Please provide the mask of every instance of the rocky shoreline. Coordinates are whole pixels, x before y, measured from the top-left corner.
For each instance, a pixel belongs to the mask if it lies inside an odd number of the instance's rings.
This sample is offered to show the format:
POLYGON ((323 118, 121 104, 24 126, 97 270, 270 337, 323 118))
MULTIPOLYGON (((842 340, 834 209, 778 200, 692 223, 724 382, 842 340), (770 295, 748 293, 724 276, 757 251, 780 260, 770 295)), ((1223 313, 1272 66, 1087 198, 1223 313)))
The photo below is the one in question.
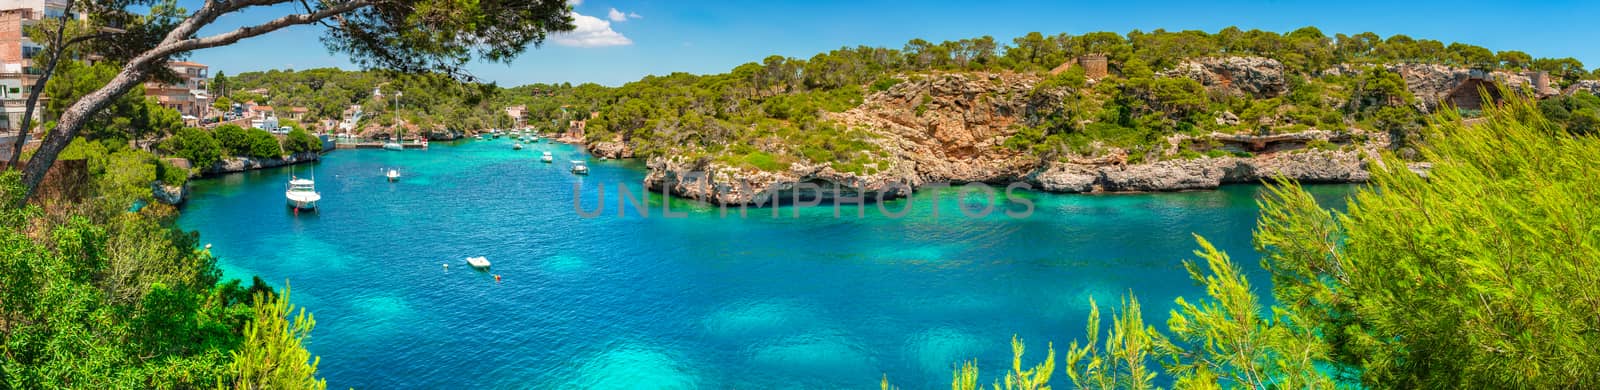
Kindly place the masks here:
POLYGON ((1259 183, 1284 178, 1306 183, 1364 183, 1371 177, 1365 152, 1356 150, 1307 150, 1294 153, 1279 153, 1250 157, 1206 157, 1121 165, 1102 165, 1055 162, 1016 171, 1002 169, 992 176, 962 179, 905 177, 841 173, 827 167, 796 164, 784 172, 750 171, 713 163, 697 163, 656 157, 649 160, 644 185, 652 191, 663 191, 676 196, 725 205, 772 205, 801 200, 863 197, 867 199, 886 200, 909 196, 916 189, 934 185, 960 185, 970 183, 985 183, 1001 187, 1019 185, 1028 189, 1057 193, 1100 193, 1167 192, 1215 189, 1224 185, 1259 183))
POLYGON ((247 157, 229 157, 201 170, 200 175, 204 177, 261 169, 273 168, 297 164, 314 162, 320 159, 320 153, 314 152, 305 152, 278 158, 259 159, 247 157))
MULTIPOLYGON (((193 178, 212 177, 227 174, 259 169, 273 168, 297 164, 314 162, 320 160, 320 152, 305 152, 278 158, 259 159, 247 157, 228 157, 210 166, 200 170, 193 178)), ((178 205, 185 202, 189 194, 188 182, 182 185, 170 185, 158 180, 151 184, 152 196, 160 203, 171 205, 178 205)), ((181 169, 191 169, 191 163, 187 160, 180 158, 166 158, 168 163, 181 169)))

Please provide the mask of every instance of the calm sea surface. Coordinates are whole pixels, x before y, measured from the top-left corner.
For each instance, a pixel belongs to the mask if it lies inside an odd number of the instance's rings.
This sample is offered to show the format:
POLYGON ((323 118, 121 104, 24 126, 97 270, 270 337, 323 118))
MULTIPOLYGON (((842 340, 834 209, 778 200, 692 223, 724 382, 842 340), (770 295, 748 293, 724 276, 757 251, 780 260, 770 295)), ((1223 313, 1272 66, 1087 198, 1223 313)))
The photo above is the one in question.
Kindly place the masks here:
MULTIPOLYGON (((1029 342, 1029 358, 1042 359, 1048 340, 1063 346, 1081 336, 1091 296, 1106 308, 1131 291, 1144 303, 1146 320, 1161 328, 1174 297, 1203 295, 1180 265, 1196 247, 1191 233, 1205 236, 1234 257, 1264 296, 1268 283, 1250 244, 1259 186, 1229 186, 1217 191, 1137 195, 1061 195, 1022 192, 984 219, 965 218, 957 207, 981 208, 984 203, 947 189, 883 204, 891 213, 910 208, 904 218, 888 218, 870 203, 863 218, 848 204, 836 219, 833 207, 783 208, 775 219, 769 209, 754 209, 744 218, 693 202, 670 200, 672 213, 687 212, 684 218, 661 218, 662 197, 649 197, 650 217, 616 215, 619 182, 638 194, 644 171, 637 162, 596 160, 571 146, 542 143, 514 152, 508 140, 437 143, 428 151, 339 150, 315 165, 259 171, 197 181, 179 224, 212 244, 228 277, 260 276, 278 286, 291 285, 293 302, 312 311, 318 321, 310 345, 331 388, 875 388, 883 375, 902 388, 948 387, 952 363, 976 358, 987 382, 1010 366, 1009 340, 1014 333, 1029 342), (314 176, 323 198, 321 212, 294 214, 285 207, 283 185, 290 175, 314 176), (579 186, 585 210, 594 211, 598 186, 606 187, 604 215, 585 219, 573 210, 574 184, 579 186), (491 272, 472 271, 462 259, 482 255, 494 262, 491 272), (1024 198, 1037 208, 1029 219, 1008 218, 1000 210, 1020 210, 1024 198), (588 159, 592 174, 578 178, 566 170, 574 159, 588 159), (384 167, 398 167, 403 181, 389 184, 381 174, 384 167), (542 151, 554 152, 554 165, 537 160, 542 151)), ((1353 186, 1312 187, 1326 205, 1340 205, 1353 186)))

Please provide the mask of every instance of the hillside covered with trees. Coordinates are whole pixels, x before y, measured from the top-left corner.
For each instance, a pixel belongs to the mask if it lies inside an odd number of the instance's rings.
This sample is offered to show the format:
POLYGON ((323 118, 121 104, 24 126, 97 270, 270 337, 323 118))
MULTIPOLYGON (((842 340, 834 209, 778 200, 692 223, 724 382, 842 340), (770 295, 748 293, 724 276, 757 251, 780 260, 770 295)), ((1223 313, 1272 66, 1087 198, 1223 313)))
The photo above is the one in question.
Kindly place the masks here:
POLYGON ((369 126, 390 127, 395 119, 396 102, 393 95, 399 91, 399 118, 405 123, 427 129, 475 130, 509 126, 510 122, 503 109, 509 102, 495 99, 501 97, 502 89, 490 84, 463 82, 437 73, 416 75, 382 71, 347 71, 330 68, 295 71, 248 72, 230 76, 220 72, 213 81, 213 87, 219 91, 215 104, 219 110, 236 103, 253 102, 283 110, 293 107, 308 108, 306 125, 322 119, 343 119, 346 111, 351 105, 359 105, 364 113, 363 127, 369 126), (373 96, 374 89, 383 95, 381 99, 373 96))
MULTIPOLYGON (((506 126, 505 106, 527 106, 526 123, 551 131, 566 131, 571 120, 586 119, 585 142, 624 142, 631 156, 646 158, 663 156, 702 157, 749 169, 782 170, 794 163, 828 163, 843 171, 865 173, 883 153, 872 134, 831 115, 858 107, 872 94, 888 91, 900 83, 925 81, 938 74, 1024 74, 1031 103, 1005 136, 1004 147, 1048 160, 1125 153, 1135 162, 1196 155, 1158 149, 1171 135, 1212 133, 1271 134, 1317 129, 1333 131, 1360 130, 1392 134, 1398 148, 1404 148, 1405 135, 1422 127, 1424 114, 1439 109, 1439 103, 1418 95, 1404 65, 1433 65, 1445 69, 1469 69, 1517 74, 1544 71, 1554 89, 1562 90, 1600 77, 1573 58, 1535 58, 1524 52, 1396 35, 1384 38, 1372 33, 1329 35, 1313 27, 1280 33, 1231 27, 1212 33, 1201 31, 1097 32, 1078 35, 1032 33, 1003 42, 989 36, 942 42, 911 40, 901 48, 847 47, 803 59, 772 56, 721 74, 652 76, 618 87, 538 84, 506 88, 488 84, 464 83, 443 76, 407 76, 328 69, 256 72, 217 77, 229 102, 252 101, 277 107, 305 106, 314 118, 338 118, 350 104, 362 105, 373 125, 389 126, 394 101, 372 99, 373 88, 402 91, 401 118, 426 127, 473 130, 506 126), (1251 80, 1210 80, 1197 59, 1255 58, 1254 66, 1276 77, 1265 90, 1229 91, 1216 85, 1256 82, 1251 80), (1086 75, 1084 66, 1062 66, 1088 55, 1104 55, 1107 75, 1086 75)), ((1591 98, 1578 96, 1546 105, 1555 116, 1583 126, 1600 118, 1591 98)), ((928 110, 949 109, 925 105, 914 107, 919 117, 928 110)), ((1597 89, 1591 82, 1579 90, 1597 89)))

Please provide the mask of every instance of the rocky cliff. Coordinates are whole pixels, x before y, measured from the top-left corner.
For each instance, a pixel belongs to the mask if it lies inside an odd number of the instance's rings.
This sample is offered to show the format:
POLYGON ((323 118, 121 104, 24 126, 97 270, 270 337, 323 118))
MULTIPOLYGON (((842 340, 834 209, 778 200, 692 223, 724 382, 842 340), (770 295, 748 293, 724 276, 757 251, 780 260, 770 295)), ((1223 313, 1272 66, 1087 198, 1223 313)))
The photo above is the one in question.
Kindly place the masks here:
POLYGON ((1166 77, 1185 77, 1198 81, 1210 91, 1236 96, 1249 96, 1257 98, 1270 98, 1284 95, 1288 90, 1288 85, 1284 75, 1284 65, 1277 60, 1260 57, 1208 57, 1194 59, 1181 63, 1172 69, 1161 73, 1166 77))
MULTIPOLYGON (((1140 164, 1119 164, 1120 159, 1075 159, 1049 162, 1002 146, 1021 124, 1030 126, 1040 113, 1059 105, 1065 91, 1034 91, 1041 78, 1028 74, 932 74, 909 78, 885 91, 870 94, 859 107, 827 116, 837 123, 871 132, 874 144, 888 155, 867 174, 840 172, 825 164, 797 163, 782 171, 756 171, 729 166, 710 159, 650 158, 645 184, 649 189, 719 204, 783 204, 793 200, 839 197, 894 198, 909 195, 912 189, 934 183, 1026 183, 1040 190, 1069 193, 1190 190, 1215 188, 1224 184, 1254 182, 1277 176, 1308 182, 1362 182, 1369 178, 1363 156, 1387 145, 1386 136, 1365 133, 1361 138, 1323 130, 1259 140, 1239 140, 1216 134, 1217 142, 1225 144, 1275 143, 1269 147, 1237 147, 1265 152, 1247 157, 1176 159, 1140 164), (1322 141, 1335 148, 1314 149, 1306 147, 1310 141, 1322 141)), ((1281 63, 1258 59, 1201 61, 1174 77, 1216 77, 1210 85, 1249 94, 1283 94, 1281 63)), ((601 156, 620 156, 625 142, 595 142, 588 147, 601 156)), ((1168 143, 1177 144, 1188 136, 1177 136, 1168 143)))
POLYGON ((178 205, 186 201, 189 191, 187 183, 180 185, 170 185, 158 180, 152 183, 152 194, 154 199, 161 203, 169 205, 178 205))
POLYGON ((1594 95, 1600 95, 1600 80, 1581 80, 1567 87, 1563 92, 1563 94, 1570 95, 1580 91, 1587 92, 1594 95))
MULTIPOLYGON (((1477 85, 1467 85, 1469 80, 1481 80, 1501 83, 1514 88, 1530 88, 1541 98, 1559 93, 1550 86, 1547 79, 1534 72, 1518 73, 1503 71, 1486 72, 1472 69, 1435 64, 1386 64, 1377 66, 1396 73, 1404 79, 1408 91, 1417 98, 1416 109, 1430 113, 1438 108, 1460 87, 1477 88, 1477 85)), ((1369 66, 1342 64, 1320 72, 1324 75, 1350 75, 1359 74, 1369 66)))
POLYGON ((593 142, 586 145, 589 152, 594 155, 604 158, 618 159, 623 158, 630 158, 634 157, 634 152, 632 147, 619 135, 611 141, 605 141, 593 142))

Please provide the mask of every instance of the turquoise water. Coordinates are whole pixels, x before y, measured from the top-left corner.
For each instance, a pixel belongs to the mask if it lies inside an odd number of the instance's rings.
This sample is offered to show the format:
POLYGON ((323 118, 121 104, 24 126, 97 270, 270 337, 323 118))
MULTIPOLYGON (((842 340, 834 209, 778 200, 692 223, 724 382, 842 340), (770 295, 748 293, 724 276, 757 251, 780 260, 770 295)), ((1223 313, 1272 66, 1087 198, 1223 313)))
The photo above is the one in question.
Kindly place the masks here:
MULTIPOLYGON (((784 208, 777 219, 766 209, 722 218, 718 209, 676 199, 668 205, 687 218, 661 218, 661 197, 651 197, 651 217, 616 216, 616 183, 627 183, 638 194, 643 171, 636 162, 590 160, 592 175, 578 178, 566 172, 567 161, 586 157, 572 146, 540 144, 514 152, 506 140, 437 144, 427 151, 340 150, 313 166, 258 171, 199 181, 179 223, 212 244, 228 277, 256 276, 292 285, 294 302, 314 312, 318 323, 309 348, 322 358, 320 371, 334 388, 874 388, 883 374, 904 388, 947 387, 952 363, 975 358, 988 379, 1010 366, 1009 340, 1014 333, 1028 341, 1032 358, 1041 358, 1047 340, 1063 345, 1081 336, 1090 296, 1105 305, 1134 290, 1153 324, 1164 323, 1173 297, 1202 295, 1180 266, 1195 247, 1191 233, 1202 234, 1235 257, 1262 290, 1266 281, 1249 246, 1258 186, 1235 186, 1209 192, 1099 196, 1018 193, 1037 207, 1031 218, 1014 219, 997 212, 983 219, 962 218, 955 190, 921 192, 917 198, 884 204, 892 212, 908 206, 912 213, 900 219, 885 218, 870 204, 863 219, 848 205, 836 219, 832 207, 784 208), (314 175, 323 197, 321 212, 295 215, 285 207, 282 188, 290 173, 314 175), (581 187, 584 210, 594 210, 596 187, 605 184, 607 205, 601 218, 582 218, 573 210, 574 182, 581 187), (494 262, 492 273, 471 271, 462 259, 481 254, 494 262), (398 167, 405 176, 399 184, 384 181, 383 167, 398 167), (539 163, 539 152, 554 151, 556 164, 539 163)), ((1312 190, 1332 204, 1354 187, 1325 185, 1312 190)), ((1019 209, 1020 198, 1000 209, 1019 209)))

